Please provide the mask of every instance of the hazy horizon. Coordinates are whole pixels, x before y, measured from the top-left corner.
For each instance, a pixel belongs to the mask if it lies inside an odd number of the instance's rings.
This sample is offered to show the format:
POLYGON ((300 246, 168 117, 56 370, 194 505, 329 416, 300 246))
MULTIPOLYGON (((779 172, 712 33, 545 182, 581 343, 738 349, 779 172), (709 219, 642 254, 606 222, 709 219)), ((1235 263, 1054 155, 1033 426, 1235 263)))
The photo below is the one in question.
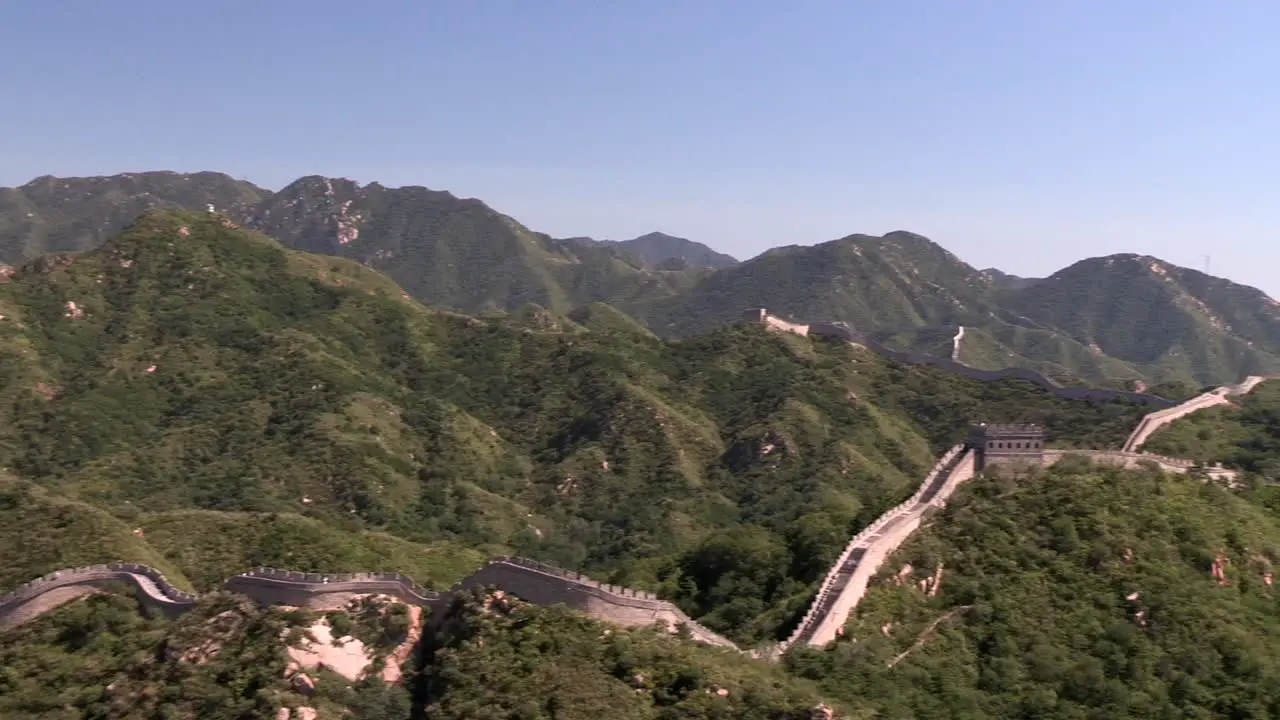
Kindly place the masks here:
POLYGON ((629 0, 596 6, 562 0, 531 4, 508 0, 441 6, 386 0, 376 13, 353 14, 348 3, 284 0, 268 5, 229 0, 215 14, 151 0, 127 0, 109 5, 72 0, 7 9, 0 27, 0 58, 13 68, 0 130, 9 141, 0 185, 19 185, 39 175, 103 175, 142 170, 219 171, 271 188, 310 174, 428 187, 480 199, 541 233, 618 240, 660 229, 745 260, 771 247, 904 230, 927 236, 974 266, 1038 278, 1086 257, 1136 252, 1200 270, 1208 254, 1212 273, 1280 296, 1280 204, 1274 202, 1274 167, 1280 165, 1279 108, 1268 69, 1280 66, 1280 6, 1255 0, 1214 7, 1182 0, 1129 0, 1086 6, 1070 0, 860 3, 808 0, 788 5, 720 0, 664 8, 629 0))

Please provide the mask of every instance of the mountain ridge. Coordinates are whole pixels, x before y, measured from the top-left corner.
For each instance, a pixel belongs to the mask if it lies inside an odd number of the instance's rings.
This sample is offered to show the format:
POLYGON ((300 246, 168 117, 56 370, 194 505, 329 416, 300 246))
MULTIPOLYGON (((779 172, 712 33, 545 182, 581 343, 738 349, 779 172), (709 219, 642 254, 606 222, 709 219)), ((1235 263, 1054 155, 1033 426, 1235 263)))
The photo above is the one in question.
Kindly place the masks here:
MULTIPOLYGON (((896 351, 948 355, 946 333, 967 327, 960 360, 977 368, 1026 367, 1065 383, 1074 375, 1090 382, 1129 386, 1177 382, 1197 386, 1280 369, 1280 305, 1260 291, 1145 256, 1123 253, 1080 261, 1045 278, 1020 278, 995 269, 978 270, 926 237, 903 230, 876 236, 856 234, 818 244, 778 246, 747 260, 716 268, 700 267, 679 248, 648 255, 628 249, 627 243, 671 236, 658 233, 612 244, 583 238, 557 239, 530 229, 479 200, 419 186, 393 188, 346 179, 307 175, 274 192, 216 173, 183 174, 163 171, 94 178, 38 178, 19 188, 0 189, 0 261, 15 265, 42 252, 87 249, 147 207, 219 208, 236 221, 272 235, 293 248, 345 257, 386 273, 423 303, 470 314, 508 313, 531 304, 562 314, 592 303, 609 303, 666 338, 698 334, 736 320, 745 308, 765 306, 791 316, 847 322, 896 351), (1144 287, 1141 302, 1123 296, 1144 287)), ((713 250, 675 237, 686 249, 713 250)))

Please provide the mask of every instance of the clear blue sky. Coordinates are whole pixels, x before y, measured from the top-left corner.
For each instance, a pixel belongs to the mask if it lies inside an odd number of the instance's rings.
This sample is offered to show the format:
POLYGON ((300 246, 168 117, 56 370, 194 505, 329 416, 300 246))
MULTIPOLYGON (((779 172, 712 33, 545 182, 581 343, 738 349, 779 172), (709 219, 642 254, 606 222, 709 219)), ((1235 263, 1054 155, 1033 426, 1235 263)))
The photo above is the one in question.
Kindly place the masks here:
POLYGON ((542 232, 621 239, 659 228, 745 258, 774 245, 815 243, 853 233, 907 229, 927 235, 978 267, 993 265, 1021 274, 1043 274, 1085 256, 1138 251, 1196 268, 1211 254, 1211 271, 1280 294, 1280 3, 1275 0, 665 0, 221 0, 216 3, 138 0, 13 0, 0 6, 1 185, 17 185, 41 174, 88 175, 152 169, 221 170, 275 189, 302 174, 336 175, 391 185, 418 184, 477 197, 542 232))

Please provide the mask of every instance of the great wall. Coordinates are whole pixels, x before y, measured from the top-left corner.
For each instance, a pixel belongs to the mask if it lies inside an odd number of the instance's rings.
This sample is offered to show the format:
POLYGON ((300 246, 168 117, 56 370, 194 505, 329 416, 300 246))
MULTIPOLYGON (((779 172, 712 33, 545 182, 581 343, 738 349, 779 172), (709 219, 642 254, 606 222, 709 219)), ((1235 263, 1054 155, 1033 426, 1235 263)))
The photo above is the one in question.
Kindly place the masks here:
MULTIPOLYGON (((626 627, 649 626, 660 620, 670 627, 686 626, 694 639, 712 645, 734 647, 732 642, 695 622, 673 604, 647 592, 599 582, 587 576, 524 558, 499 556, 445 592, 428 590, 401 573, 304 573, 262 567, 228 578, 223 588, 266 605, 280 604, 320 610, 339 609, 357 595, 385 594, 409 604, 440 609, 448 604, 454 595, 469 588, 493 586, 538 605, 562 604, 587 614, 626 627)), ((127 584, 145 607, 173 617, 195 607, 200 596, 175 587, 160 571, 142 564, 113 563, 56 571, 29 582, 0 597, 0 630, 15 627, 74 599, 103 590, 114 584, 127 584)))
POLYGON ((1172 401, 1152 394, 1099 388, 1068 387, 1034 370, 1014 367, 997 370, 985 370, 965 365, 955 360, 963 333, 959 331, 953 339, 953 357, 946 358, 917 353, 902 352, 888 347, 866 334, 839 323, 830 322, 796 323, 771 314, 764 307, 748 311, 747 319, 775 329, 805 336, 809 335, 834 338, 865 347, 879 354, 900 363, 929 366, 984 382, 1007 380, 1020 380, 1032 383, 1060 397, 1068 399, 1102 401, 1121 400, 1169 409, 1177 404, 1172 401))
MULTIPOLYGON (((459 592, 474 587, 496 587, 532 603, 546 605, 563 604, 602 620, 628 627, 648 626, 660 621, 672 628, 684 625, 698 642, 737 650, 732 642, 697 623, 672 603, 650 593, 598 582, 584 575, 527 559, 501 556, 491 559, 485 566, 444 593, 426 589, 401 573, 324 574, 260 568, 228 578, 223 587, 265 605, 278 604, 334 610, 358 595, 385 594, 414 605, 440 608, 459 592)), ((775 660, 795 646, 823 647, 836 638, 884 561, 920 526, 929 510, 943 506, 958 487, 976 474, 975 449, 959 444, 940 457, 914 494, 853 536, 826 575, 805 614, 786 641, 749 651, 752 656, 775 660)), ((56 571, 29 582, 0 597, 0 631, 18 626, 76 598, 122 584, 130 587, 144 607, 173 617, 196 606, 200 596, 178 589, 154 568, 134 563, 114 563, 56 571)), ((1160 398, 1116 391, 1063 388, 1036 373, 1025 371, 1041 380, 1024 376, 1024 371, 974 371, 961 374, 985 380, 1024 379, 1067 397, 1097 400, 1125 400, 1169 405, 1144 416, 1120 450, 1044 450, 1036 453, 1037 464, 1048 466, 1069 455, 1081 455, 1097 461, 1131 467, 1150 463, 1168 472, 1188 473, 1195 465, 1190 461, 1137 452, 1138 448, 1159 428, 1197 410, 1228 402, 1227 396, 1246 394, 1266 378, 1253 376, 1236 385, 1221 387, 1176 405, 1160 398)), ((825 335, 880 351, 841 325, 797 325, 761 312, 761 320, 771 328, 802 334, 825 335)), ((1232 471, 1209 467, 1210 477, 1231 477, 1232 471)), ((890 350, 888 357, 908 362, 890 350)))

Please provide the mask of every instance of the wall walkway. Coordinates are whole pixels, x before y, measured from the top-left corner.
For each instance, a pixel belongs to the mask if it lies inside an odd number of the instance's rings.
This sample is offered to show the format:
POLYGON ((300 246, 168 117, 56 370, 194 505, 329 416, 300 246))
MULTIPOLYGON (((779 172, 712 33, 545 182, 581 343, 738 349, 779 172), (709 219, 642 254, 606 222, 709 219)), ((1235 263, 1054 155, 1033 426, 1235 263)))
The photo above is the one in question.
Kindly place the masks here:
POLYGON ((784 653, 797 643, 820 647, 832 641, 862 597, 869 581, 884 560, 917 528, 928 509, 941 506, 960 484, 973 476, 973 456, 962 446, 955 446, 940 458, 914 495, 906 501, 885 513, 853 537, 827 575, 807 613, 788 639, 778 646, 777 654, 784 653))

